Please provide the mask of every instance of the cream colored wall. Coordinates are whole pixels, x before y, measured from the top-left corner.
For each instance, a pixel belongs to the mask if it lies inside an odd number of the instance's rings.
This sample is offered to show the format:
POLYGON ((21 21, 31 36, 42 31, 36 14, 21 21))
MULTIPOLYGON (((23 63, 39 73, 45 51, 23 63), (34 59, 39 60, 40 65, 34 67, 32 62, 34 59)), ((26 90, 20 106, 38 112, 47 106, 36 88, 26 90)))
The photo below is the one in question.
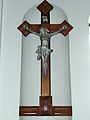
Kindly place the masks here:
MULTIPOLYGON (((1 41, 2 29, 2 16, 3 6, 3 2, 4 1, 0 0, 0 84, 1 82, 0 87, 0 105, 2 109, 2 94, 3 96, 2 91, 2 84, 1 71, 1 41)), ((0 108, 0 116, 2 114, 2 110, 0 108)))

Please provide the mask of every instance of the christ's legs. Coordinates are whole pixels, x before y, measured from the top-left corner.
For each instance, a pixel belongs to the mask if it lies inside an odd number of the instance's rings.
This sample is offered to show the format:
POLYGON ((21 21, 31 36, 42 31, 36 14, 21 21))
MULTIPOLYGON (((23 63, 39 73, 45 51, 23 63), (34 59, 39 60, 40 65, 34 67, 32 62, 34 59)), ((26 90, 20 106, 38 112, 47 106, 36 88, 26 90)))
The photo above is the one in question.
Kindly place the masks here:
POLYGON ((46 78, 47 77, 47 73, 48 65, 47 63, 44 63, 43 68, 43 78, 46 78))
POLYGON ((47 76, 48 63, 48 55, 46 53, 46 55, 42 57, 43 62, 42 60, 43 64, 42 62, 43 66, 43 78, 46 78, 47 76))
POLYGON ((38 55, 37 56, 37 60, 40 60, 42 57, 42 62, 43 74, 43 78, 46 78, 47 77, 48 63, 48 57, 51 53, 52 51, 53 53, 53 50, 48 48, 49 47, 42 46, 38 46, 38 48, 36 52, 38 55))

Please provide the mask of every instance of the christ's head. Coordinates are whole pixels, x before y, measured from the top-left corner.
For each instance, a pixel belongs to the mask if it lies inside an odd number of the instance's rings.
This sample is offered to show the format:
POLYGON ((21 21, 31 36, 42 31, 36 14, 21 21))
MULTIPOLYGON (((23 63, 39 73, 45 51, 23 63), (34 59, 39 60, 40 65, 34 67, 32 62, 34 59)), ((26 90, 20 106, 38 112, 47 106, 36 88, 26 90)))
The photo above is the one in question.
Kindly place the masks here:
POLYGON ((40 34, 42 35, 46 35, 48 31, 47 30, 46 28, 42 27, 40 29, 40 34))

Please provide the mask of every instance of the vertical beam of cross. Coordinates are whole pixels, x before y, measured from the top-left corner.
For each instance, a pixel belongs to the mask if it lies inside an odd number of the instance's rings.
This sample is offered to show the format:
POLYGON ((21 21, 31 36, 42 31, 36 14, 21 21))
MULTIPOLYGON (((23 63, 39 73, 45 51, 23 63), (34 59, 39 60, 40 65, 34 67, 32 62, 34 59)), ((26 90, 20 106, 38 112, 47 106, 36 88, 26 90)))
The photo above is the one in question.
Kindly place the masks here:
MULTIPOLYGON (((42 62, 43 62, 41 59, 41 96, 50 96, 51 94, 51 88, 50 84, 51 86, 50 81, 51 83, 50 76, 50 55, 48 58, 48 64, 47 77, 45 78, 43 78, 43 71, 42 62)), ((50 24, 50 12, 53 8, 53 6, 49 3, 47 1, 43 1, 37 8, 38 8, 39 11, 40 9, 41 15, 41 24, 50 24)), ((50 40, 49 43, 48 47, 50 50, 50 40)), ((42 46, 42 43, 41 44, 42 46)))

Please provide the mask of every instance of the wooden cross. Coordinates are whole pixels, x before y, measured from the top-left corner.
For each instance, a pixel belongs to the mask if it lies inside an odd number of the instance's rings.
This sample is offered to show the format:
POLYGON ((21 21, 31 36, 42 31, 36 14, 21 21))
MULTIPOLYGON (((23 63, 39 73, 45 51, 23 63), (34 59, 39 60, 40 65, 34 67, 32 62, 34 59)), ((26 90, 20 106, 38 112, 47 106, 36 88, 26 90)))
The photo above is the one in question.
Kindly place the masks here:
MULTIPOLYGON (((45 116, 71 116, 72 114, 72 106, 52 106, 52 98, 51 94, 50 73, 50 55, 48 58, 48 64, 47 77, 45 78, 43 78, 42 61, 41 59, 41 91, 40 102, 40 106, 20 106, 20 111, 19 115, 22 116, 42 116, 40 115, 45 116)), ((27 25, 30 30, 34 31, 39 33, 39 29, 42 27, 45 27, 51 34, 51 32, 55 32, 60 29, 65 25, 67 25, 67 29, 61 30, 63 31, 59 32, 65 36, 74 28, 66 21, 64 21, 60 24, 50 24, 50 12, 53 8, 53 6, 45 0, 36 8, 41 12, 41 24, 31 24, 26 21, 25 21, 18 27, 18 31, 19 29, 25 37, 26 36, 30 34, 31 33, 27 30, 23 28, 23 25, 27 25)), ((50 47, 50 42, 48 47, 49 49, 50 47)))

